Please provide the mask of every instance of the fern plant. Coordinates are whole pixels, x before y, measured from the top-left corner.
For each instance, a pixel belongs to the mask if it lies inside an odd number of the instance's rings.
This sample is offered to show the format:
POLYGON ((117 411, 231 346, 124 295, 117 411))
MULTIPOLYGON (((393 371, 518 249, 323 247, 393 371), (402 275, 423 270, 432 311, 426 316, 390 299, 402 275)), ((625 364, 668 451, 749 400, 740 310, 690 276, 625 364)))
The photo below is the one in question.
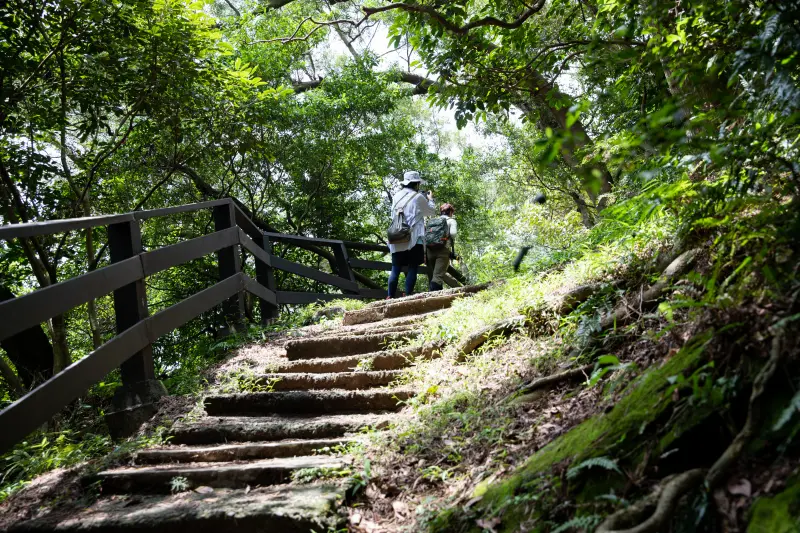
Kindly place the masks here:
POLYGON ((596 457, 585 460, 576 466, 569 469, 567 473, 567 479, 575 479, 583 470, 595 467, 598 467, 621 474, 622 473, 615 461, 606 457, 596 457))
POLYGON ((602 518, 598 515, 590 515, 588 516, 574 517, 568 521, 560 525, 551 531, 551 533, 563 533, 569 531, 583 531, 588 532, 593 531, 599 524, 602 518))

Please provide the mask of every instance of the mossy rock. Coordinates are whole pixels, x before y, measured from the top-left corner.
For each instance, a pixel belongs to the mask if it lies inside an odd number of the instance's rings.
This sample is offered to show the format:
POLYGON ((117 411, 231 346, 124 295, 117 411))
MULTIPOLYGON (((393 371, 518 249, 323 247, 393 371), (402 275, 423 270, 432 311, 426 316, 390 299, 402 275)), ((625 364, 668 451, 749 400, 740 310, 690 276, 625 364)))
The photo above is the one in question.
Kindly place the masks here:
POLYGON ((783 491, 774 497, 762 497, 756 500, 751 509, 752 516, 748 526, 747 533, 800 533, 800 479, 797 479, 783 491))
POLYGON ((623 446, 627 447, 646 431, 648 425, 659 417, 672 403, 672 399, 663 393, 669 385, 668 378, 687 371, 696 366, 703 354, 702 343, 697 342, 688 345, 659 368, 650 370, 630 385, 626 394, 609 413, 596 415, 549 444, 536 453, 509 479, 487 490, 483 505, 489 504, 493 506, 501 505, 506 498, 520 487, 555 465, 564 461, 579 462, 591 457, 606 455, 611 449, 623 446))
POLYGON ((502 531, 515 531, 525 518, 527 505, 516 505, 515 501, 528 491, 526 487, 536 486, 536 480, 557 464, 567 462, 574 464, 590 458, 606 455, 611 456, 623 449, 632 449, 653 435, 645 435, 649 425, 659 418, 673 403, 672 398, 665 392, 670 383, 667 379, 675 375, 692 371, 703 359, 703 348, 709 336, 705 335, 688 344, 659 368, 652 368, 628 386, 626 394, 609 413, 596 415, 550 443, 529 458, 526 463, 508 478, 487 488, 481 502, 476 505, 475 512, 469 517, 459 510, 451 510, 440 515, 431 523, 431 531, 440 532, 481 531, 474 524, 474 514, 488 516, 500 513, 503 519, 502 531))

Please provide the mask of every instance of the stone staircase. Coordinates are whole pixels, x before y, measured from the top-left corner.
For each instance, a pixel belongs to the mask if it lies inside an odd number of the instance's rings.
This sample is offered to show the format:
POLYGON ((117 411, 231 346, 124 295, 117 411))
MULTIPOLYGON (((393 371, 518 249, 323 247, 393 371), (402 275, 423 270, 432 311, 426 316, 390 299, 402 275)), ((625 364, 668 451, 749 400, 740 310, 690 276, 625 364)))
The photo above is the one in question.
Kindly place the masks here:
POLYGON ((425 345, 414 348, 391 348, 392 344, 417 336, 424 319, 450 306, 453 301, 484 289, 486 285, 466 287, 370 304, 361 310, 346 313, 341 328, 290 340, 284 344, 285 354, 278 368, 259 377, 259 382, 272 384, 272 392, 222 394, 205 397, 205 417, 175 424, 168 446, 139 451, 130 466, 100 472, 87 481, 99 484, 102 496, 86 507, 68 506, 15 525, 10 531, 61 531, 106 532, 126 531, 171 532, 326 532, 342 522, 336 511, 347 489, 340 483, 325 481, 303 484, 292 482, 292 473, 302 469, 338 468, 349 464, 346 457, 332 455, 332 448, 356 441, 364 428, 384 429, 415 391, 391 385, 415 357, 436 357, 439 346, 425 345))

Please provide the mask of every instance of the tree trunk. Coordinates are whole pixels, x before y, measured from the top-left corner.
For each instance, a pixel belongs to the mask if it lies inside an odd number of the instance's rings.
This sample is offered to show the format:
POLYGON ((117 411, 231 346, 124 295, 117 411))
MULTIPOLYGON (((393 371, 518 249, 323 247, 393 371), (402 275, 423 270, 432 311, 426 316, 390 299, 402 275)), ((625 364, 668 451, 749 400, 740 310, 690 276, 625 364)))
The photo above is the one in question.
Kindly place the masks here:
POLYGON ((6 361, 4 357, 0 354, 0 376, 4 380, 13 399, 19 398, 25 394, 25 388, 21 380, 6 361))
POLYGON ((586 203, 577 192, 570 192, 569 194, 575 203, 579 212, 581 216, 583 225, 587 228, 592 228, 595 224, 594 218, 588 207, 586 203))
POLYGON ((552 102, 562 102, 570 97, 563 94, 550 83, 537 71, 529 69, 528 74, 528 85, 531 90, 532 99, 537 103, 539 107, 547 110, 555 123, 562 129, 570 133, 570 141, 561 145, 561 154, 566 164, 582 178, 588 196, 600 212, 607 204, 607 198, 598 196, 610 193, 613 182, 612 176, 606 165, 601 162, 586 164, 579 160, 576 152, 582 149, 591 148, 593 141, 579 118, 570 125, 567 123, 569 106, 565 105, 558 107, 554 106, 552 102))
MULTIPOLYGON (((9 359, 16 368, 20 380, 25 389, 29 389, 35 384, 45 380, 53 375, 54 361, 53 349, 47 336, 40 325, 36 325, 1 341, 0 346, 6 353, 9 359)), ((7 288, 0 284, 0 302, 11 299, 16 296, 7 288)))
POLYGON ((65 314, 54 316, 51 320, 53 339, 54 358, 53 365, 53 373, 56 374, 71 364, 71 359, 67 339, 67 328, 65 314))

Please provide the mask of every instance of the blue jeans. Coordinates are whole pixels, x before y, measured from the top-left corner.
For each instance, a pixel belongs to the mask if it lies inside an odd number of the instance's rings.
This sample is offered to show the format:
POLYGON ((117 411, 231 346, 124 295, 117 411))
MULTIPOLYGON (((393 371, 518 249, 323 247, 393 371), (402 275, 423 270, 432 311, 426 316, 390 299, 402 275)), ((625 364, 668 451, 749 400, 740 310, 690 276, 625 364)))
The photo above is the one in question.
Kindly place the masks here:
MULTIPOLYGON (((395 299, 400 275, 403 267, 399 265, 392 265, 392 269, 389 276, 388 287, 388 296, 395 299)), ((409 266, 405 278, 405 292, 407 296, 413 294, 413 290, 415 286, 418 272, 419 266, 409 266)))

